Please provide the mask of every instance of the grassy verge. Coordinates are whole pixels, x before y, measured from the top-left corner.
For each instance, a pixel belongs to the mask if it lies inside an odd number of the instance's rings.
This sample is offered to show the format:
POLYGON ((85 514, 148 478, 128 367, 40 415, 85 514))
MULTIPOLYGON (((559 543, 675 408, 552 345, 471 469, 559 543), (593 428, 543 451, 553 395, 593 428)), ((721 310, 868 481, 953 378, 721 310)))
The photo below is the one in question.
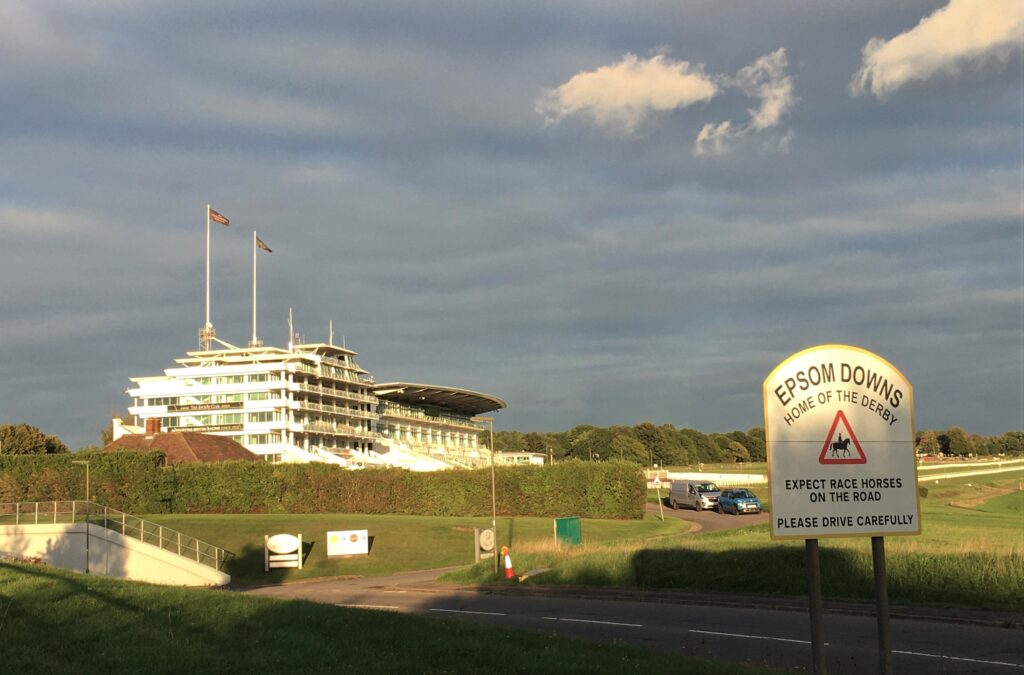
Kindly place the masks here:
MULTIPOLYGON (((923 533, 916 537, 887 537, 886 544, 890 599, 895 602, 988 608, 1017 611, 1024 609, 1024 539, 1021 535, 1024 493, 1017 489, 1020 475, 997 480, 957 479, 930 485, 928 496, 921 500, 923 533)), ((638 547, 609 542, 560 551, 548 546, 520 546, 514 560, 517 571, 550 567, 550 571, 529 579, 525 583, 603 585, 791 595, 805 595, 802 542, 771 542, 766 524, 673 541, 662 539, 638 547)), ((821 539, 823 591, 827 597, 870 600, 874 595, 870 540, 866 538, 821 539)), ((481 565, 448 575, 447 580, 476 583, 494 580, 489 567, 481 565)))
POLYGON ((89 673, 206 673, 271 672, 323 673, 348 672, 373 673, 416 672, 476 673, 482 672, 565 673, 681 672, 714 675, 779 672, 766 669, 725 664, 441 619, 348 609, 300 601, 281 601, 243 596, 227 592, 159 587, 69 573, 42 566, 0 564, 0 623, 4 672, 44 674, 89 673))
MULTIPOLYGON (((147 517, 152 521, 186 533, 227 549, 237 556, 225 568, 236 585, 266 584, 287 580, 339 575, 378 576, 404 571, 473 564, 473 528, 490 527, 491 519, 338 514, 227 514, 223 515, 162 515, 147 517), (263 572, 263 535, 278 533, 302 534, 306 555, 303 570, 285 569, 263 572), (330 559, 326 556, 326 531, 367 529, 371 539, 370 556, 330 559)), ((688 530, 688 523, 676 520, 662 521, 649 517, 639 521, 583 519, 582 526, 584 541, 592 545, 616 544, 635 548, 663 538, 677 539, 688 530)), ((498 546, 507 545, 514 550, 527 543, 549 541, 552 537, 552 520, 548 518, 498 518, 498 546)))

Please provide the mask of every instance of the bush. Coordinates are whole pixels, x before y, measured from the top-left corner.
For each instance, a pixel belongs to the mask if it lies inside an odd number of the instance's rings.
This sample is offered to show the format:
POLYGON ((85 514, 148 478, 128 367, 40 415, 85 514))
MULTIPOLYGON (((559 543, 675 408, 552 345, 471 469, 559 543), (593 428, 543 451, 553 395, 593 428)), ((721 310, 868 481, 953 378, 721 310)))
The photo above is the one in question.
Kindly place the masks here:
MULTIPOLYGON (((314 513, 333 512, 446 516, 489 516, 491 512, 491 469, 418 473, 397 469, 371 469, 352 471, 328 464, 271 464, 260 462, 184 463, 163 468, 163 453, 122 452, 90 455, 91 491, 97 503, 133 513, 260 513, 269 512, 314 513)), ((642 519, 647 492, 640 468, 628 462, 583 462, 574 460, 546 467, 496 467, 495 472, 496 507, 498 515, 556 517, 569 515, 595 518, 642 519)), ((5 501, 37 501, 84 497, 84 467, 70 464, 75 455, 0 457, 0 500, 5 501)))

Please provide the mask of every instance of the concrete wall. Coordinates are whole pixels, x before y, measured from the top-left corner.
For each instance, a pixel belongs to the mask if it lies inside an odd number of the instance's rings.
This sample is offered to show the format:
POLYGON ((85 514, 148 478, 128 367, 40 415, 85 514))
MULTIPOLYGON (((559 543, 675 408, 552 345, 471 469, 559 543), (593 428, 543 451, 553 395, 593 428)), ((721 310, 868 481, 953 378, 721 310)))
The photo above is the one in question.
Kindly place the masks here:
MULTIPOLYGON (((88 534, 89 572, 93 574, 173 586, 221 586, 230 582, 230 576, 205 565, 95 525, 90 525, 88 534)), ((0 525, 0 554, 23 558, 41 558, 50 565, 79 572, 86 571, 86 527, 85 523, 63 524, 0 525)))

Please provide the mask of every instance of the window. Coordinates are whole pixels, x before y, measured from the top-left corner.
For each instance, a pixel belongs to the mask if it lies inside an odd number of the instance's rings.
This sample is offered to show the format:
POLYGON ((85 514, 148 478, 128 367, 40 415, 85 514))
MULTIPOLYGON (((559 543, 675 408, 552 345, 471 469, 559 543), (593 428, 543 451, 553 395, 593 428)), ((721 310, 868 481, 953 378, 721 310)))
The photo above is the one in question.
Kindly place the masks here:
POLYGON ((273 438, 271 434, 252 434, 245 437, 245 444, 250 445, 266 445, 274 442, 273 438))
POLYGON ((243 417, 242 413, 233 413, 231 414, 222 414, 217 416, 217 420, 215 423, 220 425, 235 424, 241 424, 243 421, 243 417))
POLYGON ((254 412, 248 414, 248 421, 252 423, 267 422, 271 422, 275 421, 275 413, 271 411, 264 412, 254 412))
POLYGON ((258 374, 251 374, 247 377, 249 382, 264 382, 269 381, 270 375, 266 373, 262 373, 258 374))
POLYGON ((269 400, 270 396, 270 392, 263 391, 261 392, 250 392, 248 395, 248 401, 256 401, 269 400))
POLYGON ((159 397, 157 398, 144 399, 144 405, 151 406, 176 405, 178 402, 178 397, 159 397))

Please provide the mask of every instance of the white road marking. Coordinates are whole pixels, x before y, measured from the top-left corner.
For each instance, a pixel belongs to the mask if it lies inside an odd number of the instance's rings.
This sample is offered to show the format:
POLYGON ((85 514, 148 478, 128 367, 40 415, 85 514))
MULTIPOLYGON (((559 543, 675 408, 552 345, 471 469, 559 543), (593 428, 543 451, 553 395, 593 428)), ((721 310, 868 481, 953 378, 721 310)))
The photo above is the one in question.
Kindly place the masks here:
POLYGON ((339 603, 335 605, 341 607, 366 609, 383 610, 399 610, 398 606, 371 605, 363 604, 351 604, 339 603))
MULTIPOLYGON (((776 637, 718 632, 692 629, 687 631, 691 633, 743 638, 750 639, 766 640, 804 644, 811 644, 810 641, 805 640, 789 639, 776 637)), ((830 644, 826 642, 825 645, 827 646, 830 644)))
MULTIPOLYGON (((905 655, 965 662, 1009 667, 1013 668, 1024 669, 1024 664, 977 659, 909 651, 893 650, 894 654, 905 655)), ((698 630, 688 630, 692 633, 765 640, 804 644, 810 644, 810 641, 773 637, 698 630)), ((826 647, 830 644, 826 642, 826 647)))
POLYGON ((476 615, 501 616, 507 616, 503 613, 475 611, 460 610, 446 609, 432 608, 429 611, 437 612, 458 613, 476 615))
POLYGON ((543 619, 548 620, 595 624, 608 625, 631 627, 644 627, 640 624, 592 620, 577 619, 554 617, 542 617, 543 619))
POLYGON ((973 659, 965 657, 959 657, 935 654, 907 651, 893 650, 893 654, 899 654, 924 657, 932 658, 945 659, 990 665, 995 665, 1015 668, 1024 669, 1024 664, 1020 664, 987 660, 973 659))

